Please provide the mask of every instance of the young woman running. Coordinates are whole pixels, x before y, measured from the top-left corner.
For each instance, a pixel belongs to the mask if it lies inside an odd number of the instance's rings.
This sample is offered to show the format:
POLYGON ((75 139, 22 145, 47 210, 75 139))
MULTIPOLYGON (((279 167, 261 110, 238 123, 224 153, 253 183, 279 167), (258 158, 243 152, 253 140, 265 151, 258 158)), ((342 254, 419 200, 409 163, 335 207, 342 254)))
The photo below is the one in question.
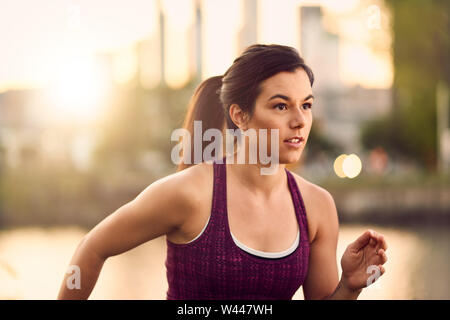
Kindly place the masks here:
MULTIPOLYGON (((313 119, 312 107, 314 100, 312 89, 314 80, 313 73, 294 48, 278 45, 251 45, 237 58, 223 76, 210 77, 198 86, 191 100, 184 127, 194 134, 194 121, 202 121, 202 133, 209 129, 241 129, 244 133, 251 129, 258 133, 264 129, 268 132, 266 150, 272 150, 271 129, 278 129, 278 165, 272 174, 261 174, 261 169, 268 166, 258 159, 256 163, 237 164, 236 153, 232 153, 211 163, 207 161, 193 165, 181 164, 177 172, 151 184, 133 200, 115 211, 83 237, 70 263, 80 268, 81 288, 69 289, 66 284, 68 273, 61 285, 58 299, 87 299, 94 287, 104 263, 108 257, 115 256, 165 234, 167 246, 166 268, 168 284, 167 299, 291 299, 301 285, 305 299, 356 299, 363 288, 367 286, 374 266, 383 274, 387 245, 383 235, 368 229, 348 246, 341 259, 342 274, 339 280, 336 256, 338 236, 338 216, 334 201, 329 192, 286 169, 286 165, 298 162, 307 142, 313 119)), ((244 150, 247 160, 252 150, 247 142, 244 150)))

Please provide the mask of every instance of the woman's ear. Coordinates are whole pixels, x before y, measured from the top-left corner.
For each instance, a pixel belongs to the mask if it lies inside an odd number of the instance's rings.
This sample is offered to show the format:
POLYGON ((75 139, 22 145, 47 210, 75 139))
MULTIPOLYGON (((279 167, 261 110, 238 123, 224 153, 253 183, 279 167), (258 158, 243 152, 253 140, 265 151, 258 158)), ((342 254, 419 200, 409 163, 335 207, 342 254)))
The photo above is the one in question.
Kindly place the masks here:
POLYGON ((236 104, 232 104, 229 109, 229 114, 231 119, 235 125, 239 128, 244 131, 247 130, 247 126, 248 118, 247 113, 246 113, 236 104))

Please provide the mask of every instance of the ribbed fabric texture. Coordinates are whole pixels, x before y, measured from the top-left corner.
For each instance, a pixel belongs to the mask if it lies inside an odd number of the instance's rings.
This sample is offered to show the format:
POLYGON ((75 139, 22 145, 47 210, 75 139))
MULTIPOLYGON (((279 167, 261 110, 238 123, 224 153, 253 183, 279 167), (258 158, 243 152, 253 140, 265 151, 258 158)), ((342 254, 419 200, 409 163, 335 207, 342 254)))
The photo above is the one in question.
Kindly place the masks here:
POLYGON ((239 248, 234 242, 231 236, 228 222, 227 209, 226 180, 226 168, 225 160, 223 164, 213 163, 214 171, 214 184, 211 216, 205 230, 198 238, 191 242, 183 244, 175 244, 166 239, 167 247, 167 257, 165 262, 168 284, 167 299, 198 300, 225 300, 238 299, 261 300, 290 300, 295 293, 303 283, 307 274, 310 249, 306 213, 300 191, 292 174, 286 169, 289 187, 293 202, 300 231, 300 242, 296 249, 290 255, 280 258, 266 258, 253 255, 239 248))

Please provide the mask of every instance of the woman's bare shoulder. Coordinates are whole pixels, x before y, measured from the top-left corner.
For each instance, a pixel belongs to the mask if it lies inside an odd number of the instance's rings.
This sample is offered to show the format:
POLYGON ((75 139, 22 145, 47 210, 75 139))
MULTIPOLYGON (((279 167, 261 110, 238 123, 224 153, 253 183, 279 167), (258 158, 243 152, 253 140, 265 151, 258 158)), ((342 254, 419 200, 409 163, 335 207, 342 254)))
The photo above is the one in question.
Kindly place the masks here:
POLYGON ((170 193, 180 196, 188 196, 190 197, 200 193, 203 189, 209 185, 212 185, 212 179, 213 171, 212 164, 206 163, 201 163, 192 166, 181 171, 174 173, 163 178, 154 183, 160 184, 164 184, 168 191, 173 191, 170 193))
POLYGON ((148 186, 133 200, 119 208, 113 213, 99 223, 86 237, 88 241, 102 257, 109 257, 126 251, 152 239, 175 232, 185 223, 200 206, 202 202, 199 195, 206 193, 202 190, 206 185, 206 180, 208 173, 208 165, 200 165, 170 175, 155 181, 148 186))
POLYGON ((183 221, 188 217, 190 212, 194 212, 204 205, 205 196, 212 191, 213 179, 213 173, 212 164, 202 163, 190 167, 157 180, 148 186, 140 195, 145 203, 146 198, 150 201, 158 200, 160 209, 172 215, 176 215, 178 219, 183 221))
POLYGON ((302 177, 294 172, 292 172, 292 173, 295 178, 300 190, 302 194, 306 192, 309 196, 314 198, 314 200, 325 200, 329 201, 332 197, 329 191, 322 187, 302 177))
POLYGON ((292 172, 295 179, 300 190, 305 207, 310 233, 310 243, 314 240, 321 222, 329 221, 331 215, 337 215, 334 200, 329 191, 322 187, 308 180, 293 172, 292 172))

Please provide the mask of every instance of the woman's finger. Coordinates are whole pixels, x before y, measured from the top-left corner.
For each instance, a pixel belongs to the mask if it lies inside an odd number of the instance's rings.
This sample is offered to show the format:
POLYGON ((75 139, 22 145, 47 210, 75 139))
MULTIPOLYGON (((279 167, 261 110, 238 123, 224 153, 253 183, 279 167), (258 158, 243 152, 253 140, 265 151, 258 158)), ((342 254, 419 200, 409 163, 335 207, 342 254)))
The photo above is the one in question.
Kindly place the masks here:
POLYGON ((386 263, 387 259, 387 256, 384 250, 385 249, 377 249, 379 250, 375 253, 382 259, 382 264, 386 263))
POLYGON ((385 272, 386 271, 383 265, 378 265, 379 271, 380 269, 380 273, 382 276, 385 272))
POLYGON ((386 251, 388 247, 384 236, 380 234, 379 233, 378 240, 379 244, 380 242, 380 247, 385 251, 386 251))
POLYGON ((374 234, 373 230, 370 230, 370 229, 366 231, 352 243, 350 245, 351 248, 357 251, 366 246, 374 235, 374 234))

